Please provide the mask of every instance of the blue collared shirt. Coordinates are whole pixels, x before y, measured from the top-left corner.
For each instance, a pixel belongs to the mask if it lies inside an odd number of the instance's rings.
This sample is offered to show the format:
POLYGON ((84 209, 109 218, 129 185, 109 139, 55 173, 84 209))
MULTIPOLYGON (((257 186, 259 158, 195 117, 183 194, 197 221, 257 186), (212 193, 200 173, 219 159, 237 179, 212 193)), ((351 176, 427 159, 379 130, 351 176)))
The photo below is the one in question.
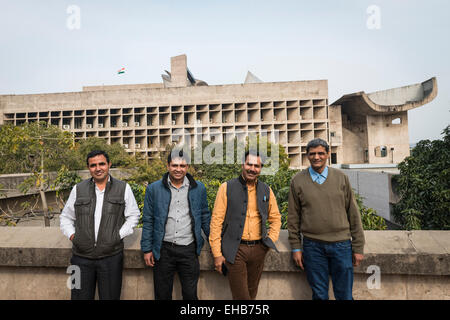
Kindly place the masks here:
MULTIPOLYGON (((323 184, 326 180, 328 175, 328 166, 326 166, 322 173, 319 173, 315 171, 310 167, 308 168, 309 170, 310 175, 313 181, 319 184, 323 184)), ((301 251, 301 249, 295 249, 291 251, 294 252, 301 251)))
POLYGON ((319 184, 323 184, 326 180, 328 175, 328 166, 326 166, 322 173, 319 173, 314 170, 310 167, 309 168, 309 172, 311 177, 313 181, 319 184))

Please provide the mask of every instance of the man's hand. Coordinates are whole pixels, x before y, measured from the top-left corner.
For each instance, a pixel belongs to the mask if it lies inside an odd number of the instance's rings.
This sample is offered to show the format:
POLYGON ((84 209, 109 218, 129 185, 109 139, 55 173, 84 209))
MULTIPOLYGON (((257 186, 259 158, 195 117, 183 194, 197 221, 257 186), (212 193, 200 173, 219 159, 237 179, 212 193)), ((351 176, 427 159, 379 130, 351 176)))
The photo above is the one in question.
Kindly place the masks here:
POLYGON ((153 252, 148 252, 150 253, 145 253, 144 256, 144 260, 146 265, 152 267, 154 266, 155 262, 153 252))
POLYGON ((302 252, 301 251, 295 251, 297 252, 293 252, 292 255, 294 261, 297 266, 299 266, 303 271, 304 269, 303 263, 303 259, 302 252))
POLYGON ((70 241, 74 241, 73 240, 75 234, 72 234, 70 237, 70 241))
POLYGON ((226 259, 222 256, 218 257, 216 257, 214 258, 214 262, 215 270, 222 274, 222 264, 225 263, 226 259))
POLYGON ((363 254, 353 253, 353 265, 354 267, 358 267, 359 266, 361 262, 364 258, 363 254))

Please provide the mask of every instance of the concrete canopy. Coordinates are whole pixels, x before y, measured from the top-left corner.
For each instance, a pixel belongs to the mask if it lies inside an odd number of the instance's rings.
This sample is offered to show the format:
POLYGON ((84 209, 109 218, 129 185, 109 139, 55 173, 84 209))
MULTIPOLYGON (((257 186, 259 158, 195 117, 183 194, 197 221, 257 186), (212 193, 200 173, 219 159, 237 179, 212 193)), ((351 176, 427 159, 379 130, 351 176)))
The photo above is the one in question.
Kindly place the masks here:
POLYGON ((342 111, 348 114, 359 115, 371 115, 392 114, 410 110, 419 107, 432 101, 437 96, 437 79, 434 77, 421 83, 369 93, 367 95, 364 91, 345 95, 330 105, 342 105, 342 111))

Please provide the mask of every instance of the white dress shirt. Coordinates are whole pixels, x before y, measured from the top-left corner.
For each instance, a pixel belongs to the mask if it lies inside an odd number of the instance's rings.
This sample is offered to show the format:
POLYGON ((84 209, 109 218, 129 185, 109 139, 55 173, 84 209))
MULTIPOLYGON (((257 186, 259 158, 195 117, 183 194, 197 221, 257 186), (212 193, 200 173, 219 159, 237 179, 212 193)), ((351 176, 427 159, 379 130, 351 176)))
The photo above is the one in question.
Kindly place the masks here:
MULTIPOLYGON (((133 233, 133 229, 138 223, 140 216, 140 211, 137 204, 130 186, 127 183, 124 195, 125 207, 124 213, 125 221, 119 231, 119 234, 121 239, 133 233)), ((74 186, 67 201, 65 206, 60 215, 60 228, 64 235, 70 239, 71 235, 75 233, 75 218, 76 220, 74 205, 76 198, 76 186, 74 186)), ((95 243, 96 243, 102 214, 103 201, 104 197, 105 189, 101 190, 95 184, 96 200, 96 206, 94 216, 95 243)))

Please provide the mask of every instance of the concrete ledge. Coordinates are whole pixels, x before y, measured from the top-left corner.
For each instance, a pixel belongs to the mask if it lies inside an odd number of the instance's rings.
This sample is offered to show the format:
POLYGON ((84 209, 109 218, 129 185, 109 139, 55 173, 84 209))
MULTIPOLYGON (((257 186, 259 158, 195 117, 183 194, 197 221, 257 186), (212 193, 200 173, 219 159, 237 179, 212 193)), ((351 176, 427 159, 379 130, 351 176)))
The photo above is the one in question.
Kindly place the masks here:
MULTIPOLYGON (((450 231, 366 231, 365 259, 362 265, 355 269, 354 299, 450 299, 450 231), (384 290, 368 290, 368 268, 371 264, 380 268, 384 290)), ((64 286, 68 276, 66 272, 71 256, 71 242, 55 227, 1 227, 0 232, 0 299, 66 299, 70 297, 70 291, 64 286), (33 290, 37 287, 47 286, 49 291, 33 290)), ((258 295, 258 299, 311 299, 311 293, 304 272, 293 265, 286 230, 281 230, 279 241, 276 244, 280 252, 270 251, 267 257, 258 295)), ((152 269, 145 267, 140 247, 141 229, 136 229, 133 235, 125 239, 123 299, 153 299, 152 269)), ((231 299, 226 278, 213 271, 213 260, 207 244, 200 257, 201 274, 199 282, 199 299, 231 299)), ((174 299, 180 299, 180 282, 175 280, 174 299)), ((333 297, 331 288, 329 297, 333 297)))
MULTIPOLYGON (((385 274, 431 275, 450 275, 450 231, 365 231, 366 240, 365 251, 365 259, 360 267, 355 269, 355 273, 365 273, 368 266, 373 265, 378 265, 385 274)), ((71 242, 60 232, 59 228, 29 227, 5 227, 0 229, 0 266, 37 267, 67 267, 71 256, 71 242)), ((281 230, 280 238, 276 244, 280 252, 270 251, 266 259, 264 271, 301 272, 292 262, 286 230, 281 230)), ((125 238, 125 256, 124 267, 131 269, 145 268, 140 247, 141 229, 135 229, 134 235, 125 238)), ((205 245, 200 258, 201 270, 213 270, 213 262, 209 246, 205 245)))
MULTIPOLYGON (((368 266, 373 265, 379 266, 385 274, 434 275, 450 275, 450 231, 365 231, 366 242, 365 249, 365 259, 360 267, 355 269, 355 273, 365 273, 368 266)), ((71 256, 71 242, 55 227, 46 228, 42 227, 2 227, 0 234, 0 266, 35 267, 67 267, 71 256)), ((276 243, 279 253, 271 250, 267 256, 264 271, 301 272, 292 262, 287 231, 282 229, 278 242, 276 243)), ((140 247, 141 229, 135 229, 135 233, 125 239, 125 256, 124 267, 131 269, 145 268, 140 247)), ((200 258, 201 270, 215 270, 208 243, 203 249, 200 258)))

